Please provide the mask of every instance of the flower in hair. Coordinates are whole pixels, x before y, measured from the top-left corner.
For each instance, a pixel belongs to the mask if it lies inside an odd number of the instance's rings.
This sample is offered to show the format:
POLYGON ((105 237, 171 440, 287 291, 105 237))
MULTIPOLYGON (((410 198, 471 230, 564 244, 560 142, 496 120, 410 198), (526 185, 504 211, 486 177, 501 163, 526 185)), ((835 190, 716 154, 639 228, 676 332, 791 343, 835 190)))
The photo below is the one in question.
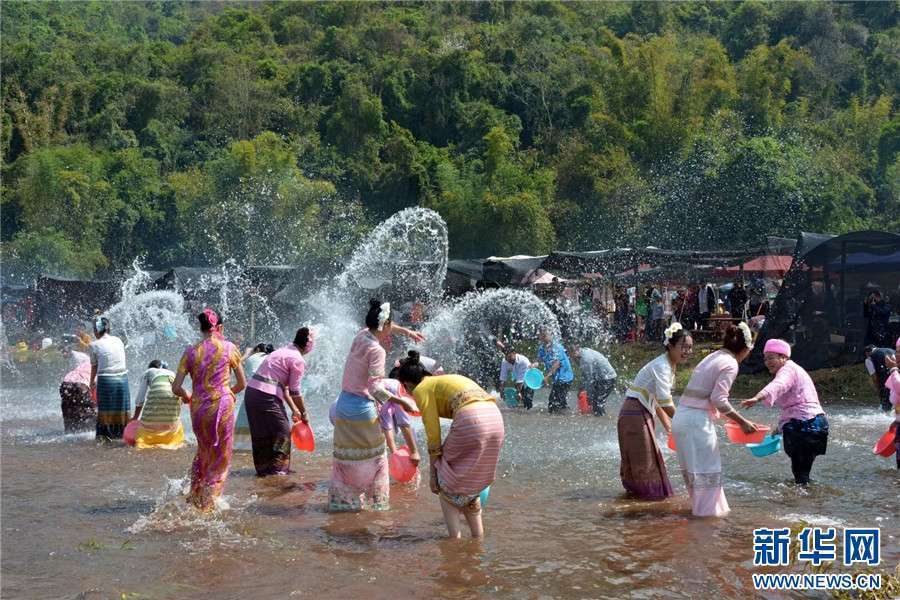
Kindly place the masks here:
POLYGON ((390 302, 386 302, 380 305, 380 311, 378 315, 378 331, 382 330, 386 322, 390 319, 391 313, 390 302))
POLYGON ((672 323, 669 327, 665 329, 664 333, 665 341, 668 345, 675 333, 682 330, 683 326, 677 321, 672 323))
POLYGON ((738 325, 738 327, 742 334, 746 348, 753 348, 753 336, 749 326, 748 327, 747 323, 742 321, 738 325))

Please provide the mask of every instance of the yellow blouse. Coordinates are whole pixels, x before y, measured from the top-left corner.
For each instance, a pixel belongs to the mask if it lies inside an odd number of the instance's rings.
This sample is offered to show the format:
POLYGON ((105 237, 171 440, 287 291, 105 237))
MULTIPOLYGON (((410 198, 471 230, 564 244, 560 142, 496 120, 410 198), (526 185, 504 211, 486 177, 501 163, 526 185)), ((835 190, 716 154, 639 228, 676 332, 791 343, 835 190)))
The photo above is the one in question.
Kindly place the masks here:
POLYGON ((461 375, 450 374, 446 375, 429 376, 416 386, 412 393, 421 413, 426 435, 430 457, 433 459, 441 455, 440 418, 453 418, 459 410, 475 402, 488 401, 495 401, 492 397, 473 381, 461 375))

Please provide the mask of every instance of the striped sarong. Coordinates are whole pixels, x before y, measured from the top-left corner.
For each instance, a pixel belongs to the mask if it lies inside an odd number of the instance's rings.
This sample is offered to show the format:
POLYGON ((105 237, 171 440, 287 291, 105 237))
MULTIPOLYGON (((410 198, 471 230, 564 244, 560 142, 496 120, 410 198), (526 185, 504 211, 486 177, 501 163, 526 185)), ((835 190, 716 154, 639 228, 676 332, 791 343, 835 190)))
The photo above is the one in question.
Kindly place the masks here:
POLYGON ((456 503, 461 496, 476 496, 486 487, 494 482, 500 451, 504 437, 504 423, 499 409, 492 400, 465 405, 455 413, 451 427, 441 446, 441 454, 435 461, 442 494, 450 503, 456 503))
POLYGON ((356 511, 365 509, 384 510, 389 509, 389 473, 385 450, 385 439, 380 424, 375 404, 371 399, 342 391, 334 407, 334 436, 333 465, 329 493, 329 512, 356 511))
POLYGON ((97 380, 97 398, 98 402, 97 411, 96 439, 122 439, 124 429, 128 422, 131 406, 129 386, 127 374, 121 375, 98 375, 97 380))
POLYGON ((139 449, 149 448, 176 449, 182 447, 184 440, 184 430, 180 420, 181 410, 181 400, 171 392, 172 376, 163 374, 156 377, 151 381, 148 387, 147 398, 143 406, 140 417, 141 424, 138 428, 135 437, 135 447, 139 449))

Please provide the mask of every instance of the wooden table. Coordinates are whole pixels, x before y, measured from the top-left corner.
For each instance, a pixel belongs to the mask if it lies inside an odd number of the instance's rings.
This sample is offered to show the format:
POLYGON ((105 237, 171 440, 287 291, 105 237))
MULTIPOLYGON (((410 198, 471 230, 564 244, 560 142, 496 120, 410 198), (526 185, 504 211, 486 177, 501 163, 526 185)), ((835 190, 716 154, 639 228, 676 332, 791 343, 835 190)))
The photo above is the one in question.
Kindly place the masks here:
POLYGON ((725 330, 729 324, 742 322, 741 318, 733 317, 729 315, 713 315, 708 318, 707 321, 709 328, 715 331, 720 332, 725 330))

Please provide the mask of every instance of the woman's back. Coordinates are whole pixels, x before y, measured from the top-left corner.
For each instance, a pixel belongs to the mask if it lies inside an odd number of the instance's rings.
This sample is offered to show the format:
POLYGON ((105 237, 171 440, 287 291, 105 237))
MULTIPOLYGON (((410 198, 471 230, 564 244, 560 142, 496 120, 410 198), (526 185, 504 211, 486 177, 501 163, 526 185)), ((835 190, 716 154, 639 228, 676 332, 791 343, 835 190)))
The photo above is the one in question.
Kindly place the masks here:
POLYGON ((179 367, 179 372, 191 375, 193 394, 201 400, 211 401, 230 394, 230 377, 232 369, 236 369, 242 360, 235 345, 218 336, 212 336, 188 348, 183 355, 179 367))

